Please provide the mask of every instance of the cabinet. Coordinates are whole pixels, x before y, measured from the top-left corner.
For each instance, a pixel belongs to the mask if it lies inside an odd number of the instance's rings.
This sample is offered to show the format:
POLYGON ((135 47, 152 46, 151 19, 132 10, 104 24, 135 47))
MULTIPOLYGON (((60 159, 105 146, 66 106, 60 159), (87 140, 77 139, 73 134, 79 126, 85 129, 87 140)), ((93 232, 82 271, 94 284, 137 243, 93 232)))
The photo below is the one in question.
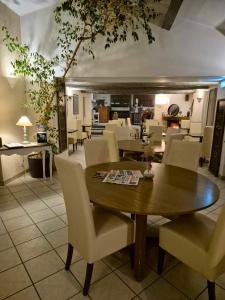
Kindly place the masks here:
POLYGON ((102 123, 107 123, 109 120, 109 108, 105 106, 99 106, 98 108, 99 118, 99 122, 102 123))

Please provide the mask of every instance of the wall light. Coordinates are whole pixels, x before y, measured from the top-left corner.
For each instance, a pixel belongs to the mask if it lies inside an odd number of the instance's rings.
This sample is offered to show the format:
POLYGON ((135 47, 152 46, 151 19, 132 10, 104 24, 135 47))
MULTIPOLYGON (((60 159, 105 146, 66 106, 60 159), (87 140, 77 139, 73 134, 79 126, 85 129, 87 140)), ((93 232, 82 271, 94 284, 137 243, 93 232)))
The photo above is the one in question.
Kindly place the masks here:
POLYGON ((163 94, 157 94, 155 97, 155 104, 158 105, 165 105, 169 103, 169 95, 163 94))

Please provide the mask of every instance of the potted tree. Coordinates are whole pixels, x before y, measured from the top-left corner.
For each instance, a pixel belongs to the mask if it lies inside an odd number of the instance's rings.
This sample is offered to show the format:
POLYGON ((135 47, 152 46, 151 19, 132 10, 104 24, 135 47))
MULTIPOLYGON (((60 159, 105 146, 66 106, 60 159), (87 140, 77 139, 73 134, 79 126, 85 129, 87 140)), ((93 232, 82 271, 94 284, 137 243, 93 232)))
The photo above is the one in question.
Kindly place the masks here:
MULTIPOLYGON (((37 115, 37 123, 45 126, 48 133, 48 141, 52 146, 54 152, 57 152, 57 146, 58 134, 57 129, 52 122, 63 99, 60 95, 60 91, 64 90, 65 86, 65 79, 70 69, 78 64, 78 54, 82 52, 95 58, 95 56, 93 48, 99 35, 103 39, 105 49, 109 48, 113 44, 126 41, 130 34, 134 41, 138 41, 140 30, 145 34, 150 45, 154 40, 151 29, 150 22, 159 15, 154 9, 154 2, 160 2, 160 0, 156 0, 152 2, 145 0, 65 0, 54 10, 55 20, 58 27, 57 46, 56 44, 58 54, 50 59, 38 52, 31 52, 29 46, 20 43, 17 37, 12 37, 6 27, 2 28, 4 35, 4 43, 10 52, 15 52, 17 58, 11 63, 14 69, 15 75, 21 75, 27 78, 30 87, 27 90, 28 105, 32 107, 37 115), (56 67, 60 65, 62 67, 63 73, 60 79, 57 80, 56 67)), ((41 156, 38 154, 32 158, 38 159, 41 156)))

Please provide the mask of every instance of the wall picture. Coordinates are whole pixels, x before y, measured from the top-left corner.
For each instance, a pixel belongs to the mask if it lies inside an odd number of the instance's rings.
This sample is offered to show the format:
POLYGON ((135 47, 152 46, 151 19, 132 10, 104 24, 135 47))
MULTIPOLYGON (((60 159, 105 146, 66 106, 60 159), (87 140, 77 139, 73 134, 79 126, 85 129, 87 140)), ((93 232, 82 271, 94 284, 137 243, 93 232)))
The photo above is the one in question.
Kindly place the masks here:
POLYGON ((79 96, 77 95, 73 95, 73 114, 75 115, 79 114, 79 96))

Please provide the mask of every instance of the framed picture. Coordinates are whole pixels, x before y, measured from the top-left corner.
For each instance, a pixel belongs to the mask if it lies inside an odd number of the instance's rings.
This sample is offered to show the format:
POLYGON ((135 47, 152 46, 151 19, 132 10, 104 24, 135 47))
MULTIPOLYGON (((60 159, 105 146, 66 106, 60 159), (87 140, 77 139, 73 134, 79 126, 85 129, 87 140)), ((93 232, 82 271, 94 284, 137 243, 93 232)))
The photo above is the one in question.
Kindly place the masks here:
POLYGON ((38 132, 37 135, 37 143, 47 143, 47 133, 45 132, 38 132))
POLYGON ((77 95, 73 95, 73 114, 75 115, 79 114, 79 96, 77 95))

